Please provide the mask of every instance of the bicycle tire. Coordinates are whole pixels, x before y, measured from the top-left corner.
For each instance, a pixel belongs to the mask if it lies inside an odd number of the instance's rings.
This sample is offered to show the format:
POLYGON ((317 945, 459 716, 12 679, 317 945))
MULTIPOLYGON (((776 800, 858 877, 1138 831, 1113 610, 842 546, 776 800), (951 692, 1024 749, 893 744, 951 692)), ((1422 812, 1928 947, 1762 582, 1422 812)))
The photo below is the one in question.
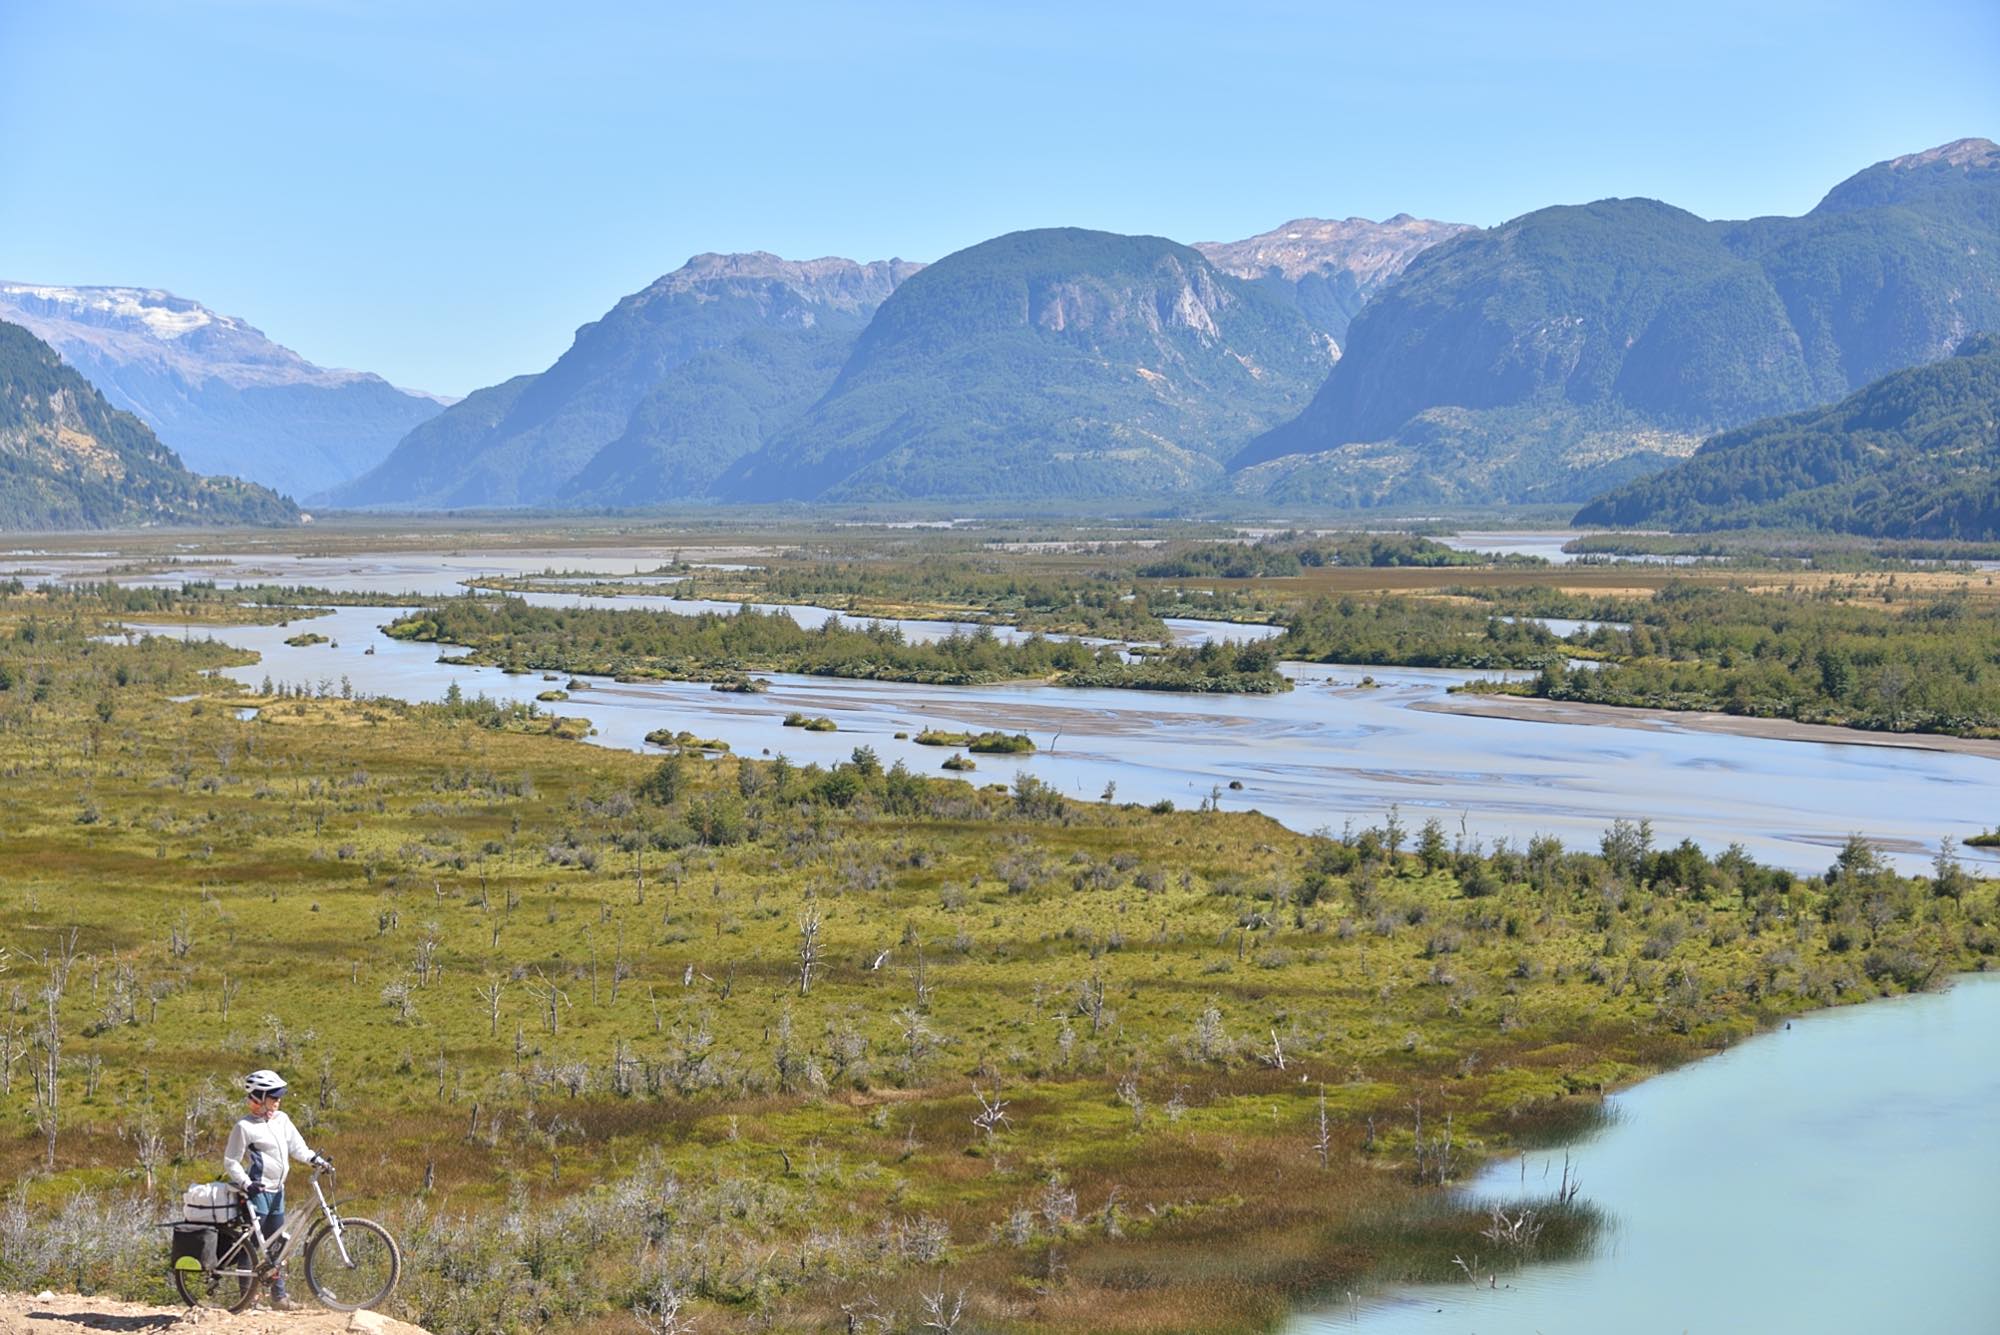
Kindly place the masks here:
POLYGON ((343 1263, 341 1247, 334 1245, 332 1229, 321 1229, 308 1241, 303 1264, 308 1286, 321 1305, 338 1312, 375 1309, 390 1297, 400 1276, 401 1251, 394 1237, 380 1224, 364 1218, 346 1218, 341 1221, 341 1238, 349 1259, 343 1263))
POLYGON ((259 1292, 261 1276, 254 1272, 248 1276, 222 1275, 207 1271, 198 1272, 175 1269, 172 1273, 174 1285, 183 1301, 191 1308, 204 1308, 239 1313, 250 1307, 259 1292))

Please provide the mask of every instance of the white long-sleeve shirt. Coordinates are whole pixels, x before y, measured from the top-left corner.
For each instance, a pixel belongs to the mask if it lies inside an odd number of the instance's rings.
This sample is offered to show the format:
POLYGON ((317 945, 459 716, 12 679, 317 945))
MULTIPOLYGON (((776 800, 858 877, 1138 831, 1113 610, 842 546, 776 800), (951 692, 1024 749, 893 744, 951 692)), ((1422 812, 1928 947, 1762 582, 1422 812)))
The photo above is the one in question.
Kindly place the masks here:
POLYGON ((276 1110, 266 1117, 246 1116, 234 1125, 226 1143, 223 1160, 226 1175, 239 1186, 258 1191, 281 1190, 289 1169, 288 1158, 310 1164, 317 1156, 307 1145, 287 1114, 276 1110))

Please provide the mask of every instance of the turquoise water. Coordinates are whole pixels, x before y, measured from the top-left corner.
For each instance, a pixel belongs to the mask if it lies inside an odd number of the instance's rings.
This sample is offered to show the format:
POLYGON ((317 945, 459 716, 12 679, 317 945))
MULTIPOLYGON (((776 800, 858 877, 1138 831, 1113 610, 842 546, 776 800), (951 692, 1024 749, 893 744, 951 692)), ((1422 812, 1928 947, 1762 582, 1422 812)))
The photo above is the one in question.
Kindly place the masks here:
MULTIPOLYGON (((1501 1279, 1500 1286, 1442 1285, 1300 1315, 1284 1335, 1555 1335, 1559 1332, 1966 1333, 2000 1331, 2000 1118, 2000 974, 1962 976, 1949 990, 1820 1013, 1613 1097, 1619 1117, 1611 1128, 1571 1150, 1590 1199, 1613 1220, 1595 1255, 1577 1262, 1532 1267, 1501 1279)), ((1505 1200, 1560 1176, 1562 1151, 1495 1164, 1471 1189, 1481 1197, 1505 1200)))

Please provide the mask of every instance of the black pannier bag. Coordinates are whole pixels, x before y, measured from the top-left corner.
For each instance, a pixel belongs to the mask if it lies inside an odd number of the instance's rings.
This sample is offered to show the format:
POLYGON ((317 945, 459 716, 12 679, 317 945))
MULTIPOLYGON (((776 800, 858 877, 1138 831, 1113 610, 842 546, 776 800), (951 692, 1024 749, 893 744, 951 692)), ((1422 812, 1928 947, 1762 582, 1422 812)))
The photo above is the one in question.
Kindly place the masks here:
POLYGON ((217 1263, 219 1230, 213 1226, 196 1224, 181 1224, 174 1227, 171 1254, 172 1269, 187 1271, 199 1271, 214 1268, 217 1263))

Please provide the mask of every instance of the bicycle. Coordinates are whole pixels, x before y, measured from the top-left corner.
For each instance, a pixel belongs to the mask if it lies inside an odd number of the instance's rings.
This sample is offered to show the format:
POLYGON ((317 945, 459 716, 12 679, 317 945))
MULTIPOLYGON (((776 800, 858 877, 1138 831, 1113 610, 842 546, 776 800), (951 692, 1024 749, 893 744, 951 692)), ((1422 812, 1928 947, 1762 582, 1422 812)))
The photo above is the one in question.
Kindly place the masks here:
MULTIPOLYGON (((358 1217, 342 1218, 320 1183, 333 1172, 330 1168, 316 1169, 310 1183, 321 1212, 303 1244, 306 1284, 321 1305, 340 1312, 375 1308, 388 1299, 400 1277, 401 1251, 392 1234, 378 1222, 358 1217)), ((240 1224, 220 1227, 216 1258, 211 1265, 202 1258, 180 1256, 172 1264, 175 1288, 189 1306, 240 1312, 250 1307, 261 1287, 289 1257, 294 1237, 284 1231, 267 1242, 245 1196, 239 1199, 240 1224)))

